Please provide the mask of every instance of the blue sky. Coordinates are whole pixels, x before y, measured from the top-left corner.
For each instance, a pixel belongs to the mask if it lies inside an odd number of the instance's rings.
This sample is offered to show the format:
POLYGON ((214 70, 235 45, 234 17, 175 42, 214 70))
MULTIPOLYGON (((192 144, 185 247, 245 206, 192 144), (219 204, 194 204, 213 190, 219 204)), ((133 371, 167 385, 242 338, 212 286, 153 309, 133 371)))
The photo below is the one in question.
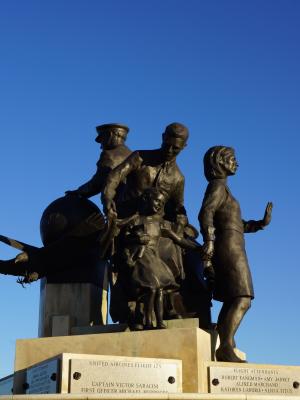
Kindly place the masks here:
MULTIPOLYGON (((238 347, 246 352, 250 362, 299 365, 300 353, 297 345, 300 327, 299 308, 299 198, 300 64, 300 3, 296 0, 235 1, 163 0, 142 1, 134 0, 88 1, 70 0, 35 1, 3 0, 0 7, 0 76, 1 188, 0 233, 40 246, 39 221, 43 210, 53 200, 87 180, 94 172, 100 149, 94 141, 96 125, 109 122, 122 122, 130 127, 128 145, 133 149, 159 147, 164 126, 176 120, 185 124, 190 128, 189 145, 177 159, 186 179, 185 201, 190 221, 197 226, 197 217, 206 185, 202 169, 202 155, 212 145, 223 144, 235 147, 240 167, 238 174, 229 181, 233 193, 240 201, 244 218, 261 218, 267 201, 274 201, 274 217, 271 225, 265 231, 246 236, 248 256, 253 275, 256 298, 237 335, 238 347)), ((2 313, 2 328, 0 334, 0 376, 7 375, 13 368, 15 338, 37 337, 38 322, 39 283, 22 290, 13 277, 0 276, 0 301, 2 313)), ((7 259, 16 255, 14 251, 0 244, 0 259, 7 259)), ((220 306, 216 303, 213 308, 214 319, 220 306)))

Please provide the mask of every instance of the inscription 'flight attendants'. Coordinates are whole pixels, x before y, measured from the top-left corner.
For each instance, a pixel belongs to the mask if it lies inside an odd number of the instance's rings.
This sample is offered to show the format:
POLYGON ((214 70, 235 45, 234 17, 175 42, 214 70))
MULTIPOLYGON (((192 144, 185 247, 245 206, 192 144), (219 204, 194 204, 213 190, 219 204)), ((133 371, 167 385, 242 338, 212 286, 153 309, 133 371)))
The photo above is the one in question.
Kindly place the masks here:
POLYGON ((293 370, 286 368, 269 368, 265 369, 261 368, 238 368, 216 367, 210 367, 210 393, 237 393, 260 394, 275 394, 282 395, 282 394, 299 396, 300 392, 299 386, 300 376, 300 370, 293 370))

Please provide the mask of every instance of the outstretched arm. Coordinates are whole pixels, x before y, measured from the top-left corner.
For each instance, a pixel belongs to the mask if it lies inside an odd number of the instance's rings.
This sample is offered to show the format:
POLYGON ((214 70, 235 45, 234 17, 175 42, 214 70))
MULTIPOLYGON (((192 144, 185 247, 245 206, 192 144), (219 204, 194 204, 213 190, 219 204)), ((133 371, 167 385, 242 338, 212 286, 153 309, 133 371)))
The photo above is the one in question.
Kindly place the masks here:
POLYGON ((88 198, 100 193, 103 189, 106 179, 107 176, 111 169, 103 166, 101 162, 101 160, 103 156, 101 154, 100 158, 97 163, 97 168, 96 172, 89 181, 88 181, 79 187, 75 190, 69 190, 64 193, 67 195, 76 195, 80 196, 84 198, 88 198))
POLYGON ((244 232, 247 233, 254 233, 260 230, 265 229, 263 228, 270 224, 272 217, 273 202, 268 202, 265 211, 263 219, 259 220, 255 220, 243 221, 244 227, 244 232))
POLYGON ((174 241, 174 243, 178 244, 181 247, 185 249, 197 250, 201 250, 202 248, 202 246, 198 243, 195 241, 181 237, 178 235, 173 231, 168 229, 162 228, 161 232, 163 237, 167 237, 174 241))
POLYGON ((110 172, 107 178, 106 186, 104 188, 102 200, 107 213, 109 214, 110 212, 115 211, 114 198, 116 194, 116 191, 121 182, 125 179, 130 172, 138 168, 142 164, 142 160, 140 156, 138 151, 135 151, 124 161, 117 167, 110 172))

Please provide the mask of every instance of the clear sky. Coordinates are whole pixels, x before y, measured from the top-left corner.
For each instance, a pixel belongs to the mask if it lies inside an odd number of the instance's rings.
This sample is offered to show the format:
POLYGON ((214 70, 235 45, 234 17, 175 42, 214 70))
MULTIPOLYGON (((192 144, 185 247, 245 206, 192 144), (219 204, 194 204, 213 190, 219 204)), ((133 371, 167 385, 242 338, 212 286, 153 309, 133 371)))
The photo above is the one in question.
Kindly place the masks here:
MULTIPOLYGON (((164 126, 177 120, 190 128, 190 143, 177 160, 186 178, 185 201, 190 221, 197 226, 197 217, 206 185, 202 167, 202 155, 212 145, 223 144, 235 147, 240 167, 238 174, 229 181, 233 193, 240 202, 244 219, 261 218, 267 201, 274 201, 273 222, 266 230, 246 237, 248 256, 253 275, 256 297, 237 335, 237 346, 247 353, 250 362, 296 365, 300 363, 299 336, 300 275, 299 266, 299 216, 300 74, 300 2, 296 0, 211 0, 154 0, 150 1, 132 0, 62 0, 2 0, 0 8, 0 76, 1 188, 0 233, 39 246, 39 221, 43 210, 53 200, 87 180, 94 173, 100 147, 94 142, 96 125, 109 122, 125 123, 131 128, 127 144, 133 149, 159 147, 164 126)), ((0 333, 0 377, 13 370, 15 339, 37 337, 39 294, 39 282, 23 289, 13 277, 0 276, 0 303, 2 327, 0 333)), ((0 259, 15 257, 15 251, 0 244, 0 259)), ((220 306, 214 303, 214 319, 220 306)))

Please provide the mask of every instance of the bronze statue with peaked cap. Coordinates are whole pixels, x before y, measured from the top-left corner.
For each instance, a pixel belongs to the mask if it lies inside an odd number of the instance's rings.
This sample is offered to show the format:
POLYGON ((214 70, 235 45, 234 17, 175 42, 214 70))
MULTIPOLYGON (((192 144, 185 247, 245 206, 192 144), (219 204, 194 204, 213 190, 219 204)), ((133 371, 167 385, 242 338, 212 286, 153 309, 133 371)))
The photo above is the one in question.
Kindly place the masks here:
MULTIPOLYGON (((227 177, 235 174, 238 166, 233 148, 224 146, 214 146, 207 151, 204 157, 204 171, 208 184, 199 215, 199 220, 204 242, 203 251, 206 259, 213 264, 208 263, 209 269, 213 269, 215 276, 213 295, 214 299, 222 301, 223 305, 218 318, 217 327, 220 339, 220 345, 216 352, 217 361, 243 362, 234 352, 235 343, 234 336, 245 314, 250 307, 254 294, 252 280, 245 249, 244 233, 255 232, 270 224, 273 204, 269 202, 266 207, 264 219, 256 221, 252 220, 246 221, 242 220, 239 204, 231 193, 227 183, 227 177)), ((213 271, 209 271, 210 278, 213 271)))
MULTIPOLYGON (((98 135, 95 140, 97 143, 101 144, 102 151, 99 159, 97 163, 97 168, 96 172, 90 180, 82 185, 78 189, 71 191, 67 191, 66 194, 71 194, 80 195, 81 197, 88 198, 100 193, 102 193, 105 187, 108 174, 112 170, 128 157, 131 153, 130 149, 125 144, 129 130, 129 128, 123 124, 113 123, 99 125, 96 128, 98 135)), ((117 202, 121 195, 123 186, 120 184, 116 198, 117 202)))

